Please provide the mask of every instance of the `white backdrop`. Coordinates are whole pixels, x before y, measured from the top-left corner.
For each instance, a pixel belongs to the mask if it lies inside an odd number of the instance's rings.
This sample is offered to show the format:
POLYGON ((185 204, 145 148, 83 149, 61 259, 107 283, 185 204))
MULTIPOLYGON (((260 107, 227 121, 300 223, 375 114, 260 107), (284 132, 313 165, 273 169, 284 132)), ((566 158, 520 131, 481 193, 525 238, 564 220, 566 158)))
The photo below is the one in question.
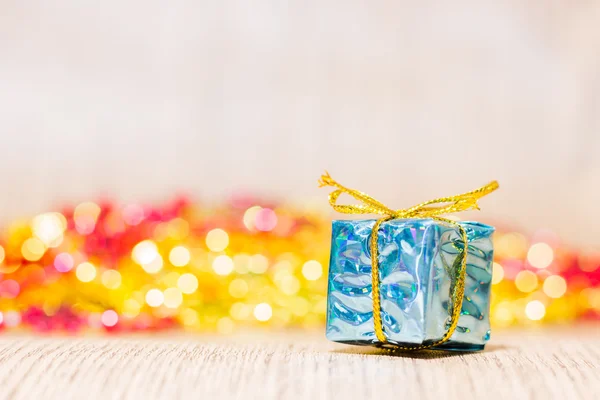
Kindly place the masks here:
POLYGON ((338 179, 400 207, 428 198, 468 190, 495 178, 500 180, 502 191, 482 202, 486 215, 509 219, 523 228, 551 227, 570 242, 600 245, 595 235, 600 223, 600 132, 600 4, 559 1, 548 4, 514 1, 436 2, 296 1, 108 1, 92 3, 79 1, 31 2, 0 0, 0 206, 0 221, 52 208, 65 200, 78 201, 104 194, 123 200, 158 201, 181 189, 203 198, 217 199, 240 187, 282 198, 325 200, 326 193, 316 190, 316 178, 326 168, 338 179))

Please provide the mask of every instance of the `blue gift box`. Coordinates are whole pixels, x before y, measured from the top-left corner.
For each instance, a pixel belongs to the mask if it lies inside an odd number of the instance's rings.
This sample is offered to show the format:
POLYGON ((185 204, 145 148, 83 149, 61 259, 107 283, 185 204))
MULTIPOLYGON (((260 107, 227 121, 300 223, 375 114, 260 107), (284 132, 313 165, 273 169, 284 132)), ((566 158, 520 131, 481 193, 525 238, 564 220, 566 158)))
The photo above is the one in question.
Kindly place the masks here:
MULTIPOLYGON (((438 342, 448 330, 452 313, 452 286, 457 280, 456 259, 461 256, 465 245, 457 227, 431 218, 417 219, 395 219, 382 224, 378 232, 379 283, 383 333, 389 345, 410 346, 438 342)), ((338 220, 333 222, 328 289, 327 324, 326 337, 332 341, 360 345, 381 345, 374 331, 372 285, 372 271, 369 241, 376 220, 338 220)), ((438 346, 445 349, 471 351, 482 350, 490 337, 490 326, 489 317, 493 256, 492 234, 495 228, 478 222, 459 222, 467 233, 468 244, 464 299, 458 325, 449 340, 438 346)))

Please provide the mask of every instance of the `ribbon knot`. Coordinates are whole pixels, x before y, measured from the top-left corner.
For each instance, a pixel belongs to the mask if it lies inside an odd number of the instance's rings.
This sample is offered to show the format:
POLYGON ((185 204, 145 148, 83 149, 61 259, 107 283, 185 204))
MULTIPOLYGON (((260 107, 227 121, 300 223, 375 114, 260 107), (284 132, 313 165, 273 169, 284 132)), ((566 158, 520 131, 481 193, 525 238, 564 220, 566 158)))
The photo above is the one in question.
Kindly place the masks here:
POLYGON ((498 189, 499 185, 497 181, 493 181, 484 186, 469 192, 457 195, 430 200, 406 209, 393 210, 372 197, 360 191, 348 188, 340 184, 326 172, 319 178, 319 187, 329 186, 337 188, 329 196, 329 203, 335 211, 345 214, 377 214, 382 216, 373 226, 369 243, 371 252, 372 279, 373 315, 375 334, 381 346, 389 346, 402 350, 422 350, 443 344, 450 339, 457 326, 461 311, 464 294, 468 246, 468 239, 465 229, 458 223, 441 215, 471 210, 479 210, 478 200, 498 189), (381 308, 378 251, 378 232, 382 223, 395 219, 405 219, 408 218, 425 219, 430 218, 450 225, 458 230, 463 244, 454 266, 458 269, 455 282, 451 286, 452 307, 447 330, 440 340, 430 343, 413 346, 405 346, 389 343, 384 333, 381 315, 381 308), (344 192, 360 202, 359 204, 338 204, 338 199, 344 192))
POLYGON ((493 181, 475 190, 462 194, 430 200, 419 204, 407 209, 394 210, 390 208, 366 194, 357 190, 348 188, 335 181, 327 172, 321 176, 319 183, 319 187, 330 186, 338 188, 329 195, 329 203, 335 211, 346 214, 377 214, 394 218, 427 218, 476 209, 480 210, 477 201, 481 198, 498 189, 499 185, 497 181, 493 181), (346 205, 337 203, 338 199, 344 193, 348 194, 363 204, 346 205))

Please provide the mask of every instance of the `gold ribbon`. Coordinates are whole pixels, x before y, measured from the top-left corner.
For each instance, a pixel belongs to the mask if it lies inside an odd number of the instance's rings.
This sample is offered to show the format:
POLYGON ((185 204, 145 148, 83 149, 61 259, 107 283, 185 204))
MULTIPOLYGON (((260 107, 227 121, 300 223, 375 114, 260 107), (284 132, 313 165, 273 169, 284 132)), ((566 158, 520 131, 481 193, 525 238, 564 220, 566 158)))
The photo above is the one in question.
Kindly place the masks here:
POLYGON ((329 186, 337 188, 329 196, 329 203, 335 211, 346 214, 377 214, 382 216, 373 226, 369 244, 371 252, 373 313, 375 335, 381 344, 393 347, 402 350, 422 350, 443 344, 451 338, 457 326, 461 311, 464 294, 467 262, 468 240, 466 231, 459 223, 440 216, 445 214, 479 209, 477 202, 480 198, 489 194, 499 188, 498 181, 493 181, 484 186, 466 193, 427 201, 406 209, 393 210, 370 196, 357 190, 347 188, 336 181, 326 172, 319 181, 319 187, 329 186), (460 265, 457 278, 452 290, 452 307, 451 318, 448 329, 440 340, 432 343, 413 346, 401 346, 389 343, 384 333, 381 317, 381 308, 378 253, 378 232, 382 223, 401 218, 432 219, 446 223, 458 229, 464 245, 460 256, 460 265), (337 204, 338 199, 344 192, 362 203, 361 204, 349 205, 337 204))

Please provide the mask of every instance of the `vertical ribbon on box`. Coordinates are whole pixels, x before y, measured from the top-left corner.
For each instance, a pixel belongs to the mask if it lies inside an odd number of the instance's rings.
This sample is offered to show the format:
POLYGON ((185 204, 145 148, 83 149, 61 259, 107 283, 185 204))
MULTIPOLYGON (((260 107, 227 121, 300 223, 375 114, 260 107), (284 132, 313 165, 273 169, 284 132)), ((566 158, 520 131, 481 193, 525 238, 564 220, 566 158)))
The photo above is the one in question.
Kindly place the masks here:
POLYGON ((346 214, 377 214, 383 216, 376 221, 372 229, 369 245, 371 252, 373 309, 374 330, 379 343, 390 345, 384 333, 381 315, 381 309, 378 249, 378 234, 380 226, 385 222, 396 219, 407 218, 425 219, 429 218, 449 224, 457 229, 464 245, 460 255, 460 264, 458 274, 451 293, 452 305, 449 326, 442 338, 432 343, 413 346, 393 346, 401 350, 421 350, 441 345, 450 339, 456 329, 461 312, 465 288, 468 246, 468 240, 466 230, 460 224, 452 220, 442 217, 442 215, 471 210, 479 208, 476 201, 499 188, 498 181, 493 181, 484 186, 466 193, 427 201, 406 209, 393 210, 370 196, 357 190, 347 188, 336 181, 326 172, 319 180, 319 187, 330 186, 336 188, 329 196, 329 203, 335 211, 346 214), (362 203, 351 205, 337 204, 338 199, 344 192, 362 203))

